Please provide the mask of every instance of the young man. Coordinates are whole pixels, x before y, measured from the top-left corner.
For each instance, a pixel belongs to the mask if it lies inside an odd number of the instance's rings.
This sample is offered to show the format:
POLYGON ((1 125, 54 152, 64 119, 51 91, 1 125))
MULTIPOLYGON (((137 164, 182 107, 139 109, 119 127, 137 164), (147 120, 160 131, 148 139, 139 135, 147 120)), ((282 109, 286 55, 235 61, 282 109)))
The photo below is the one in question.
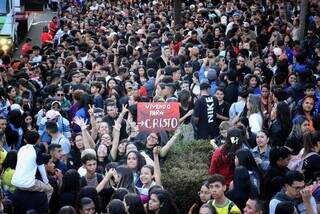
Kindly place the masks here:
POLYGON ((217 214, 227 214, 231 213, 236 214, 240 214, 241 212, 239 208, 230 200, 226 197, 224 193, 226 190, 225 177, 219 174, 215 174, 211 176, 210 176, 207 181, 211 195, 213 199, 208 201, 209 206, 210 205, 216 210, 217 214))
POLYGON ((63 154, 63 155, 67 155, 70 153, 71 147, 69 140, 61 133, 59 131, 57 123, 53 121, 48 121, 46 124, 46 130, 52 138, 51 140, 51 144, 57 144, 61 145, 62 150, 63 154))
POLYGON ((294 204, 297 209, 299 214, 307 214, 311 213, 316 214, 317 212, 317 205, 315 200, 311 193, 311 190, 307 187, 305 187, 304 176, 303 174, 297 171, 290 171, 286 174, 285 179, 285 184, 284 189, 276 194, 269 204, 269 209, 270 213, 275 213, 276 208, 279 203, 284 202, 290 202, 294 204))
POLYGON ((216 116, 217 109, 218 105, 216 98, 213 97, 209 95, 210 84, 206 81, 203 81, 200 85, 200 91, 201 97, 196 101, 194 111, 194 117, 196 138, 199 139, 212 139, 217 136, 219 134, 217 121, 216 116))
MULTIPOLYGON (((103 121, 108 123, 109 127, 113 127, 115 125, 115 121, 117 120, 119 114, 116 102, 115 102, 111 100, 107 99, 106 104, 107 102, 106 106, 107 112, 107 116, 103 118, 103 121)), ((126 123, 124 119, 123 119, 121 123, 120 136, 120 140, 126 139, 128 136, 127 132, 126 131, 126 123)))
POLYGON ((46 173, 44 164, 43 162, 42 153, 44 153, 39 146, 35 145, 39 142, 40 137, 38 133, 34 131, 27 131, 24 135, 24 141, 26 144, 25 146, 21 147, 17 155, 17 162, 16 169, 13 175, 11 183, 19 189, 23 190, 39 192, 45 192, 47 195, 49 201, 53 192, 53 188, 51 186, 48 182, 48 178, 46 173), (42 179, 42 181, 36 179, 36 174, 38 168, 42 179))
POLYGON ((247 202, 246 201, 246 206, 243 211, 243 214, 265 214, 264 208, 264 204, 260 199, 256 198, 249 198, 247 202))
POLYGON ((82 163, 86 170, 86 172, 85 176, 81 177, 81 184, 82 188, 84 186, 98 187, 96 186, 102 181, 103 177, 103 175, 98 173, 96 173, 97 165, 97 160, 95 155, 89 153, 89 154, 84 155, 81 159, 82 163))
POLYGON ((61 145, 57 144, 52 144, 48 146, 48 151, 51 156, 53 162, 56 168, 62 171, 63 175, 67 170, 67 165, 62 161, 63 157, 61 145))
POLYGON ((94 97, 94 105, 97 109, 98 108, 104 109, 104 104, 102 96, 100 95, 100 91, 102 87, 100 83, 96 82, 93 82, 91 85, 90 89, 91 93, 94 97))

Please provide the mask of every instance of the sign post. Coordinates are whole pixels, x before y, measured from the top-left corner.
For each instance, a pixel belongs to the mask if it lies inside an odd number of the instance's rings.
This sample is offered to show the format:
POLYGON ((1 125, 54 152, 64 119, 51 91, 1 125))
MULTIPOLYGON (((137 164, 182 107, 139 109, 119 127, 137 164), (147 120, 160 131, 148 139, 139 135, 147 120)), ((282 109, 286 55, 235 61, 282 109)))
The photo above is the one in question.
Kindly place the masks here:
POLYGON ((179 109, 179 102, 174 102, 164 103, 165 102, 152 103, 142 102, 137 104, 137 119, 139 130, 140 131, 158 132, 161 131, 173 131, 177 129, 179 125, 179 120, 180 116, 179 109))

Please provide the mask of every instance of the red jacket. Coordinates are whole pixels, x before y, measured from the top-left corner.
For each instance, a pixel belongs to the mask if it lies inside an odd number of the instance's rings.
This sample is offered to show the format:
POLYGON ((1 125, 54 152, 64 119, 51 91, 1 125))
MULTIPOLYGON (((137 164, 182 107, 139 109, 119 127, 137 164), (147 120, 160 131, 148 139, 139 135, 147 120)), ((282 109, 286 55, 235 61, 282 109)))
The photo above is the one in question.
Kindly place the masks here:
POLYGON ((48 42, 52 42, 53 38, 51 34, 49 33, 43 32, 41 36, 41 41, 43 46, 44 45, 48 42))
POLYGON ((211 175, 217 173, 222 175, 225 176, 226 181, 226 185, 229 186, 230 183, 233 179, 234 171, 232 167, 232 163, 229 163, 226 156, 221 154, 221 146, 214 151, 214 152, 212 156, 211 161, 209 172, 211 175), (218 161, 221 157, 223 163, 220 165, 219 166, 218 161))

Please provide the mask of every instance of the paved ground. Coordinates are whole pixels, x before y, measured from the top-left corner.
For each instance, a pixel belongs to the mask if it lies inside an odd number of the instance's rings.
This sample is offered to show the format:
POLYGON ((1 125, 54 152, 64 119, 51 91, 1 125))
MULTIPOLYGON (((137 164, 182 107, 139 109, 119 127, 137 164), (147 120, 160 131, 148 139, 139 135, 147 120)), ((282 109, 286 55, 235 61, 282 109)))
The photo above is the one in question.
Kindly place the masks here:
POLYGON ((18 49, 15 51, 14 56, 15 58, 19 58, 20 56, 20 51, 21 47, 24 42, 25 38, 28 37, 32 38, 32 45, 36 45, 41 46, 41 34, 43 27, 47 25, 48 23, 52 18, 52 17, 56 15, 56 13, 55 13, 50 10, 45 10, 44 12, 36 14, 32 25, 29 30, 27 34, 20 39, 18 49))

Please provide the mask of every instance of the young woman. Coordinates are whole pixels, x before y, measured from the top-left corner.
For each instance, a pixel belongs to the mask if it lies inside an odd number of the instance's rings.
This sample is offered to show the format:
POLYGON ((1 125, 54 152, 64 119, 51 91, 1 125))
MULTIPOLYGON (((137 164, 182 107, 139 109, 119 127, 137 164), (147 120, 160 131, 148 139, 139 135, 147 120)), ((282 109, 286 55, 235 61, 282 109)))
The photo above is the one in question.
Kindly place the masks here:
POLYGON ((148 204, 147 207, 148 213, 153 214, 177 214, 178 212, 176 206, 173 201, 171 197, 167 191, 165 190, 156 190, 158 191, 154 191, 150 196, 150 199, 148 204))
POLYGON ((234 176, 233 185, 230 190, 226 193, 226 197, 232 201, 242 210, 246 207, 246 203, 249 198, 256 197, 259 195, 257 187, 250 182, 250 177, 248 169, 243 166, 239 166, 235 168, 234 176))
POLYGON ((128 168, 132 170, 134 177, 134 182, 136 187, 142 187, 143 184, 142 183, 140 179, 140 173, 142 168, 146 163, 146 161, 144 157, 137 151, 132 151, 128 153, 127 156, 126 164, 128 168))
POLYGON ((315 98, 316 97, 308 95, 310 96, 305 96, 302 101, 302 105, 300 106, 298 106, 297 114, 305 116, 308 119, 309 123, 309 130, 312 131, 316 130, 320 130, 320 115, 315 110, 315 98))
POLYGON ((256 75, 250 74, 245 78, 244 83, 249 90, 254 91, 252 92, 256 95, 260 95, 261 93, 260 85, 260 81, 258 77, 256 75))
POLYGON ((68 162, 72 164, 68 168, 77 169, 82 166, 81 159, 81 154, 83 150, 84 152, 85 146, 84 148, 83 138, 81 134, 76 134, 73 138, 73 144, 71 145, 70 158, 68 162))
POLYGON ((154 155, 154 159, 153 166, 151 165, 144 165, 141 170, 140 175, 140 180, 142 184, 142 187, 136 187, 143 203, 147 203, 149 199, 148 195, 149 191, 152 186, 157 185, 161 186, 161 173, 160 169, 159 152, 159 147, 155 147, 153 151, 154 155))
POLYGON ((224 101, 224 89, 222 88, 217 88, 216 92, 215 93, 215 97, 216 97, 218 101, 217 116, 217 124, 220 125, 222 121, 228 121, 229 119, 229 114, 230 104, 224 101))
POLYGON ((98 185, 96 189, 98 193, 102 191, 103 189, 107 188, 110 190, 111 196, 114 191, 113 186, 118 189, 119 188, 126 188, 129 192, 134 193, 136 193, 136 189, 134 183, 134 179, 133 174, 131 169, 124 165, 120 165, 115 168, 111 168, 103 179, 98 185))
POLYGON ((130 194, 125 195, 124 200, 123 200, 125 208, 126 208, 126 212, 129 214, 144 214, 145 212, 143 204, 139 196, 139 195, 132 193, 128 193, 130 194))
POLYGON ((309 131, 309 121, 305 116, 299 115, 293 119, 293 125, 291 133, 290 133, 288 138, 285 143, 285 145, 292 153, 292 155, 298 155, 300 151, 303 147, 303 135, 309 131))
POLYGON ((312 181, 316 181, 317 175, 320 171, 320 164, 319 166, 320 161, 320 157, 319 153, 320 149, 320 134, 319 130, 314 132, 310 132, 305 134, 304 137, 304 148, 302 156, 303 161, 303 165, 302 168, 304 172, 305 178, 305 182, 309 183, 312 181))
POLYGON ((216 210, 211 206, 208 204, 203 204, 200 209, 198 213, 201 214, 217 214, 216 210))
POLYGON ((236 128, 230 128, 227 133, 227 137, 225 142, 222 146, 217 148, 214 152, 211 159, 211 163, 209 171, 211 175, 217 173, 222 175, 225 176, 226 180, 226 184, 229 186, 230 183, 233 179, 234 164, 235 154, 238 149, 242 148, 243 145, 245 141, 244 137, 242 134, 240 129, 236 128))
POLYGON ((261 107, 260 98, 252 94, 248 97, 246 105, 247 109, 247 117, 249 121, 249 124, 251 132, 255 134, 259 131, 262 130, 263 124, 263 116, 261 111, 261 107))
POLYGON ((34 121, 32 116, 30 112, 24 112, 23 116, 21 117, 23 117, 22 126, 24 132, 28 131, 28 130, 32 131, 30 130, 34 130, 36 129, 35 125, 35 121, 34 121))
POLYGON ((261 98, 260 96, 261 104, 261 109, 265 120, 268 120, 272 109, 272 100, 270 94, 270 86, 267 84, 262 84, 261 89, 261 98))
POLYGON ((286 102, 282 101, 278 103, 277 104, 275 114, 276 119, 272 122, 269 130, 270 134, 270 141, 272 146, 283 146, 285 141, 286 141, 291 131, 292 126, 292 122, 291 117, 289 105, 286 102))
POLYGON ((268 168, 269 164, 269 158, 271 147, 268 143, 269 141, 268 135, 266 131, 259 131, 256 136, 256 140, 257 146, 251 150, 252 153, 258 166, 265 172, 268 168))
POLYGON ((201 187, 199 193, 198 191, 198 195, 196 203, 192 205, 192 206, 189 210, 188 214, 198 214, 202 206, 203 205, 207 203, 211 198, 211 193, 207 182, 204 182, 201 187))
POLYGON ((75 170, 71 169, 73 170, 69 170, 64 174, 60 191, 59 207, 62 207, 68 205, 75 207, 76 207, 77 203, 77 198, 80 188, 80 177, 79 173, 75 170))
POLYGON ((283 185, 284 185, 284 179, 286 174, 289 170, 287 167, 288 164, 290 159, 290 151, 285 147, 275 147, 271 149, 269 159, 270 163, 269 167, 264 176, 264 189, 263 193, 265 201, 269 201, 274 195, 275 194, 281 190, 283 185))
POLYGON ((76 113, 75 114, 76 117, 83 118, 87 125, 90 121, 90 117, 88 111, 90 107, 89 106, 93 104, 93 102, 92 97, 88 94, 86 93, 82 95, 79 103, 79 107, 76 113))
POLYGON ((242 166, 246 168, 247 169, 250 176, 250 180, 252 184, 256 187, 259 193, 261 192, 260 190, 262 187, 263 182, 262 177, 262 173, 257 165, 253 156, 249 149, 241 149, 237 151, 235 155, 235 166, 242 166))

